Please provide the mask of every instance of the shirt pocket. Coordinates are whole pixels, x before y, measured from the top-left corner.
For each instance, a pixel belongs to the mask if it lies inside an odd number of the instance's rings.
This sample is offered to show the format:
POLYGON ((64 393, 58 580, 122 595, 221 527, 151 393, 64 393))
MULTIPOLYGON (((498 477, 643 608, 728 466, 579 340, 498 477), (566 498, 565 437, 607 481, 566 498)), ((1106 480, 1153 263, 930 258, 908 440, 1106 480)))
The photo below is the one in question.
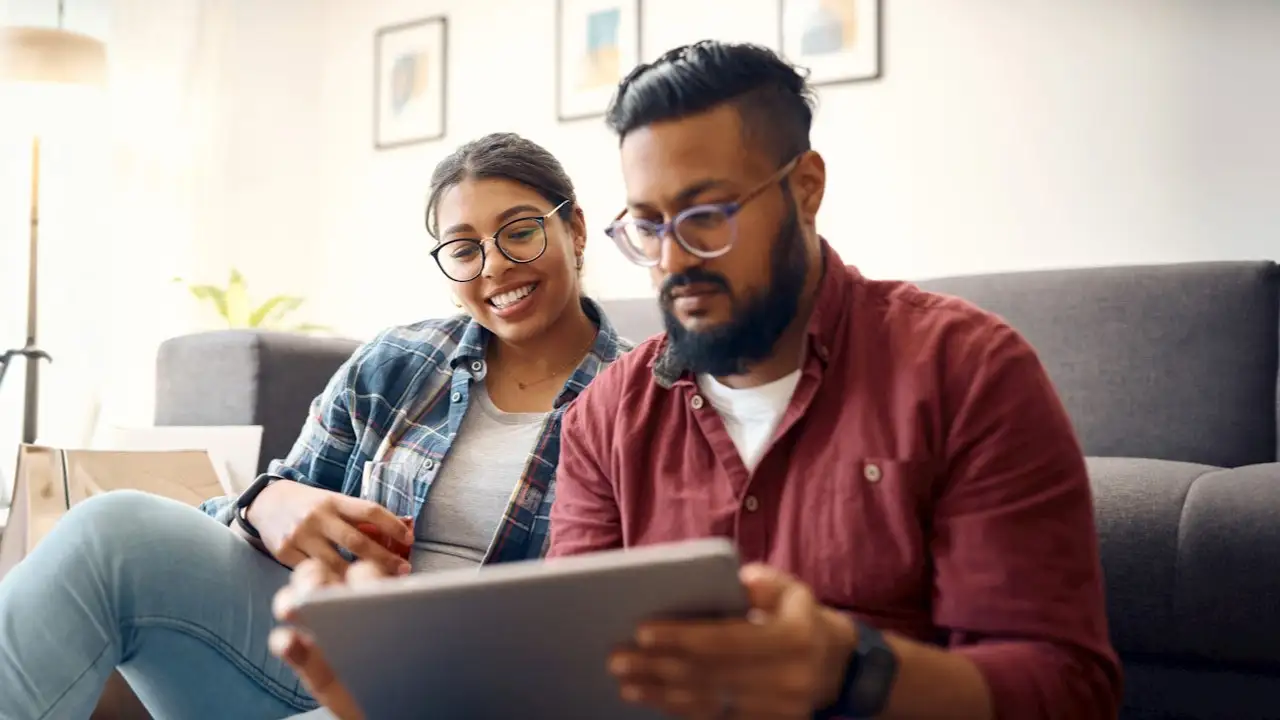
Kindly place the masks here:
POLYGON ((831 492, 834 502, 823 518, 827 537, 832 539, 824 558, 827 568, 813 569, 830 580, 830 601, 840 606, 890 614, 914 613, 914 608, 927 609, 931 592, 928 527, 931 522, 931 494, 937 473, 935 462, 930 459, 908 459, 877 457, 864 457, 853 461, 831 492))
POLYGON ((416 503, 418 467, 416 463, 396 462, 379 462, 371 461, 365 463, 363 471, 360 497, 383 506, 398 517, 413 516, 416 503))

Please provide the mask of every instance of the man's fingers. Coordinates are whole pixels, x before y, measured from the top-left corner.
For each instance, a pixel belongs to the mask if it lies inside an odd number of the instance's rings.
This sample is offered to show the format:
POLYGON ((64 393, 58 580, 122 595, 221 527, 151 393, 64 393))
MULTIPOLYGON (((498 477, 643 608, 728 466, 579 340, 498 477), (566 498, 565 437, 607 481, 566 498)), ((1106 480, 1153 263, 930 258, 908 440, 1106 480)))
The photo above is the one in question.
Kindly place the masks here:
POLYGON ((656 652, 681 653, 703 658, 769 657, 804 650, 804 646, 789 628, 778 623, 759 624, 740 620, 727 621, 685 622, 653 622, 640 626, 635 637, 636 644, 644 649, 656 652))
POLYGON ((775 610, 789 588, 800 584, 795 579, 776 569, 762 564, 751 564, 743 567, 738 575, 747 593, 750 607, 768 612, 775 610))
POLYGON ((269 635, 269 646, 272 652, 291 666, 313 698, 328 709, 338 720, 361 720, 363 715, 345 687, 339 680, 316 645, 305 634, 290 628, 277 628, 269 635))
POLYGON ((380 504, 359 498, 347 496, 339 496, 333 499, 339 514, 353 524, 360 522, 371 523, 386 537, 395 539, 404 544, 413 544, 412 532, 401 519, 380 504))
POLYGON ((356 586, 366 584, 384 579, 390 576, 382 566, 373 562, 363 561, 352 564, 347 573, 346 580, 349 585, 356 586))

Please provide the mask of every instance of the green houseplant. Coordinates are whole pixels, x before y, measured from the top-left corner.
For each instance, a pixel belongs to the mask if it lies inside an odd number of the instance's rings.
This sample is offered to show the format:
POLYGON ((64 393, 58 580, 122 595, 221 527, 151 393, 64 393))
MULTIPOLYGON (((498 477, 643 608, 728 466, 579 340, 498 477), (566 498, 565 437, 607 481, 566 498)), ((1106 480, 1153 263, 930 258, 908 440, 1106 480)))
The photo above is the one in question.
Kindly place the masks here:
POLYGON ((254 304, 249 294, 247 284, 240 272, 233 268, 224 287, 208 284, 191 283, 179 278, 174 278, 174 282, 182 284, 197 301, 208 304, 229 328, 249 328, 275 330, 300 333, 315 333, 329 331, 327 327, 311 323, 295 323, 290 320, 305 302, 303 297, 280 294, 268 298, 259 304, 254 304))

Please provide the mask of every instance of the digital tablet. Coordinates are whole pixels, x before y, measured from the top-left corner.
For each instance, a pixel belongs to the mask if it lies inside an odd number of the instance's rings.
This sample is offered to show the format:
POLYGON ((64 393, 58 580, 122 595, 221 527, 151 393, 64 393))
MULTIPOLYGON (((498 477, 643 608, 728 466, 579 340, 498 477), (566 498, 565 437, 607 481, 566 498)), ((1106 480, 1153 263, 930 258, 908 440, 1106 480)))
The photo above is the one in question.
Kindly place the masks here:
POLYGON ((617 681, 606 671, 610 652, 630 642, 639 623, 650 618, 745 617, 749 603, 738 578, 739 558, 730 541, 708 539, 535 562, 526 562, 390 579, 359 588, 323 588, 308 595, 297 608, 297 625, 309 631, 370 720, 398 718, 656 718, 662 715, 620 701, 617 681))

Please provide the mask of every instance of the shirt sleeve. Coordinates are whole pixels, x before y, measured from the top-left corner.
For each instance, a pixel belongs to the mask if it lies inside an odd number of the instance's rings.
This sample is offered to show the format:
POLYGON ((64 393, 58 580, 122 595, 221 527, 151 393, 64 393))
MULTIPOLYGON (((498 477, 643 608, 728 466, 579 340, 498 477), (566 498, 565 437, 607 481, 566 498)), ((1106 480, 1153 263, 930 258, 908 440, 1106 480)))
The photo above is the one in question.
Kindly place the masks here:
POLYGON ((963 353, 974 360, 948 379, 944 398, 954 410, 947 438, 947 473, 937 495, 932 553, 935 564, 935 624, 950 630, 951 648, 974 661, 987 682, 997 716, 1000 720, 1116 718, 1121 697, 1121 670, 1109 640, 1092 496, 1083 455, 1067 414, 1033 349, 1015 332, 1003 324, 963 353))
POLYGON ((617 363, 596 377, 588 389, 573 402, 563 416, 560 454, 555 483, 555 498, 551 512, 551 539, 548 557, 563 557, 623 547, 623 535, 616 489, 609 472, 613 425, 618 406, 617 363))
MULTIPOLYGON (((375 346, 376 341, 361 347, 335 372, 320 395, 313 400, 300 435, 286 458, 274 460, 268 466, 267 475, 337 492, 342 490, 352 452, 358 446, 356 388, 360 366, 375 346)), ((225 525, 234 521, 235 496, 222 496, 205 501, 199 508, 204 512, 225 525)))

